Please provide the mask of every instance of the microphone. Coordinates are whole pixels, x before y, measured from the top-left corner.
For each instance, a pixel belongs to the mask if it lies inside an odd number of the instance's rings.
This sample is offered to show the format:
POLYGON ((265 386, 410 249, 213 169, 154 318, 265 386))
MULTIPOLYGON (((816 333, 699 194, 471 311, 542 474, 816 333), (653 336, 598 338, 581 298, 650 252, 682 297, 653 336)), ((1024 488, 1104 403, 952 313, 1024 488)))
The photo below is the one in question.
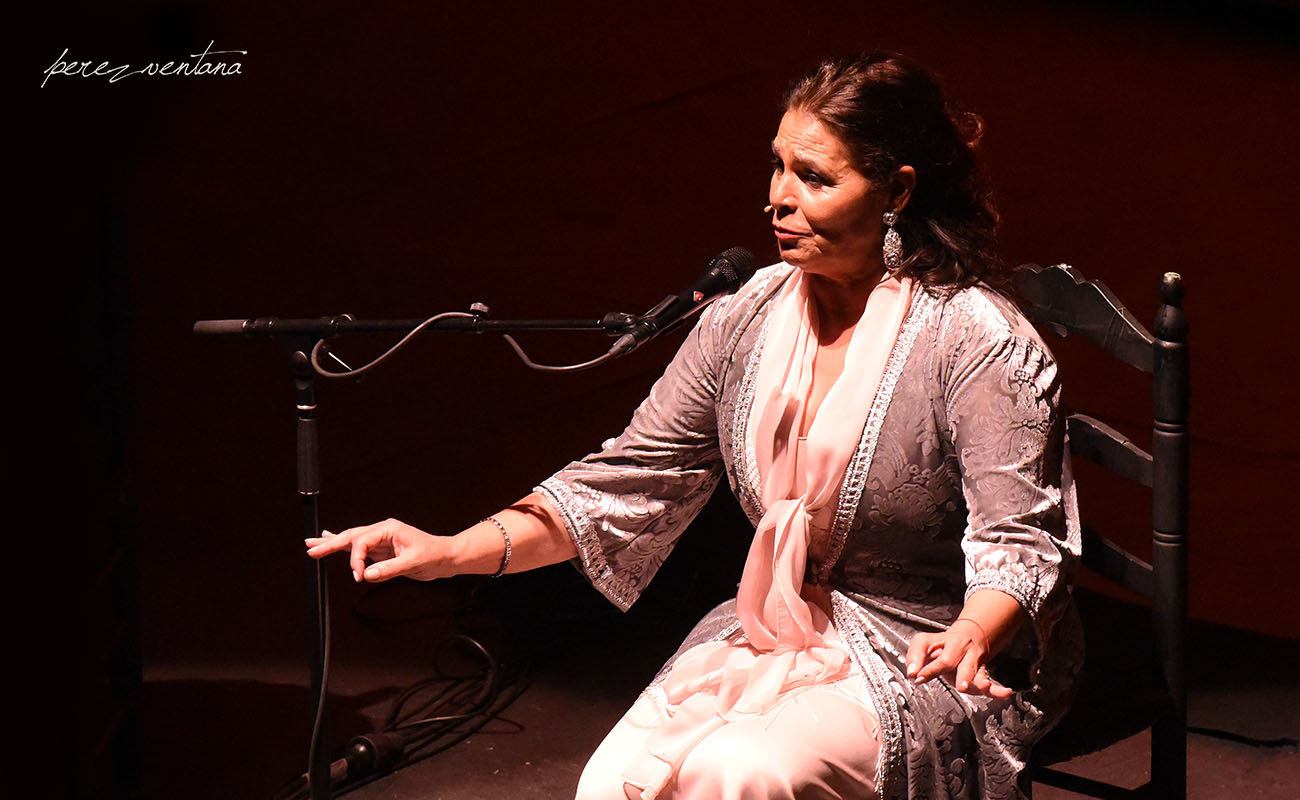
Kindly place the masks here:
POLYGON ((714 257, 701 275, 689 286, 677 294, 669 295, 635 321, 629 332, 620 337, 610 350, 610 355, 620 355, 630 352, 646 342, 676 327, 717 297, 734 292, 756 272, 754 254, 743 248, 733 247, 714 257))

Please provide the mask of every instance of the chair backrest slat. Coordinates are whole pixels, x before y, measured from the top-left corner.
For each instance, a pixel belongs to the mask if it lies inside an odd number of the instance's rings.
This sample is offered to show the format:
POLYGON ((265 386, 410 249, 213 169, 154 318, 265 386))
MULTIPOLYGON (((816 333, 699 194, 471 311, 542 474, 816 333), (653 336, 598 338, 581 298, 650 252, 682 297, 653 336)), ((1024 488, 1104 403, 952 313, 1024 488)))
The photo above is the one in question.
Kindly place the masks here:
POLYGON ((1101 466, 1129 480, 1151 487, 1153 482, 1153 461, 1151 455, 1113 428, 1090 416, 1076 413, 1071 415, 1068 420, 1069 441, 1072 454, 1085 456, 1101 466))
POLYGON ((1132 591, 1151 597, 1154 591, 1154 574, 1150 565, 1119 547, 1086 523, 1082 528, 1083 550, 1082 563, 1089 569, 1101 575, 1107 579, 1132 591))
POLYGON ((1027 264, 1015 273, 1015 282, 1023 311, 1030 320, 1062 336, 1073 334, 1083 336, 1116 358, 1146 372, 1153 371, 1153 336, 1132 315, 1105 285, 1096 281, 1089 281, 1068 265, 1060 264, 1045 268, 1027 264))

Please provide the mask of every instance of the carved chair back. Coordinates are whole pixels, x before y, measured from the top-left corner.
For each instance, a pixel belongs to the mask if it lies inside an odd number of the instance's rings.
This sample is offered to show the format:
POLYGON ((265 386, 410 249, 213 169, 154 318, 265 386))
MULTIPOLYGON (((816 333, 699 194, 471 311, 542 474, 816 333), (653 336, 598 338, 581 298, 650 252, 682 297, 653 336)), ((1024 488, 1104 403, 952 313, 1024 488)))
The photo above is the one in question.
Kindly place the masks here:
MULTIPOLYGON (((1111 473, 1151 488, 1152 558, 1149 564, 1111 541, 1087 523, 1087 508, 1083 507, 1083 565, 1114 583, 1151 598, 1152 669, 1159 700, 1152 708, 1151 783, 1147 786, 1160 798, 1186 798, 1186 702, 1184 649, 1187 624, 1188 388, 1188 361, 1181 275, 1164 273, 1160 286, 1162 304, 1156 316, 1154 335, 1143 327, 1103 283, 1087 280, 1068 264, 1042 268, 1027 264, 1015 274, 1021 309, 1043 333, 1084 338, 1114 358, 1151 375, 1153 404, 1152 445, 1149 453, 1110 426, 1084 413, 1069 413, 1067 424, 1072 455, 1090 459, 1111 473)), ((1091 793, 1104 790, 1104 784, 1074 778, 1036 763, 1035 780, 1091 793)), ((1071 714, 1044 742, 1046 752, 1070 754, 1071 714)), ((1096 743, 1096 730, 1082 737, 1096 743)))

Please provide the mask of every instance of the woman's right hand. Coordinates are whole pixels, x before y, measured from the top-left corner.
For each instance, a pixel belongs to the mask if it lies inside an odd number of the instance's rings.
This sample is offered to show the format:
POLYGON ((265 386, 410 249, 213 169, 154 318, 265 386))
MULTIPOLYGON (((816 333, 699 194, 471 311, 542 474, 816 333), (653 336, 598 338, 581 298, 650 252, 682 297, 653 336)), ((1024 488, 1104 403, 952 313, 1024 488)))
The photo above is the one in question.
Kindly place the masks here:
POLYGON ((349 550, 352 573, 355 581, 381 582, 397 576, 404 576, 420 580, 431 580, 454 575, 452 545, 452 537, 435 536, 392 518, 374 524, 349 529, 337 534, 322 530, 322 537, 305 539, 308 555, 317 559, 333 553, 349 550), (373 563, 366 565, 367 558, 373 563))

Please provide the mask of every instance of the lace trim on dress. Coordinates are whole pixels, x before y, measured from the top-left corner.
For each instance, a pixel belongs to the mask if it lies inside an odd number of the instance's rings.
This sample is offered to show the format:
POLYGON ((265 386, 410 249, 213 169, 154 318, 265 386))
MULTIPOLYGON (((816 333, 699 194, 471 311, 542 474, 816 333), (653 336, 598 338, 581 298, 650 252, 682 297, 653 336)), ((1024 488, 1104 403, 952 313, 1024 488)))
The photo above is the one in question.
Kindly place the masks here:
POLYGON ((874 622, 854 601, 838 591, 831 591, 830 596, 835 627, 847 645, 851 656, 861 671, 880 725, 879 745, 880 749, 877 766, 876 783, 880 798, 895 797, 897 782, 906 780, 903 758, 904 729, 899 709, 901 691, 889 687, 895 678, 880 654, 873 648, 869 637, 884 640, 876 632, 874 622))
POLYGON ((749 424, 762 353, 772 321, 770 313, 763 322, 747 364, 735 408, 734 422, 735 440, 741 444, 736 450, 736 472, 741 478, 738 482, 738 497, 753 524, 763 517, 762 503, 760 499, 761 481, 758 471, 754 437, 750 435, 749 424))
POLYGON ((561 514, 578 551, 584 572, 599 591, 622 610, 629 609, 640 593, 619 577, 611 567, 606 559, 593 523, 567 485, 553 476, 534 489, 546 497, 561 514))

